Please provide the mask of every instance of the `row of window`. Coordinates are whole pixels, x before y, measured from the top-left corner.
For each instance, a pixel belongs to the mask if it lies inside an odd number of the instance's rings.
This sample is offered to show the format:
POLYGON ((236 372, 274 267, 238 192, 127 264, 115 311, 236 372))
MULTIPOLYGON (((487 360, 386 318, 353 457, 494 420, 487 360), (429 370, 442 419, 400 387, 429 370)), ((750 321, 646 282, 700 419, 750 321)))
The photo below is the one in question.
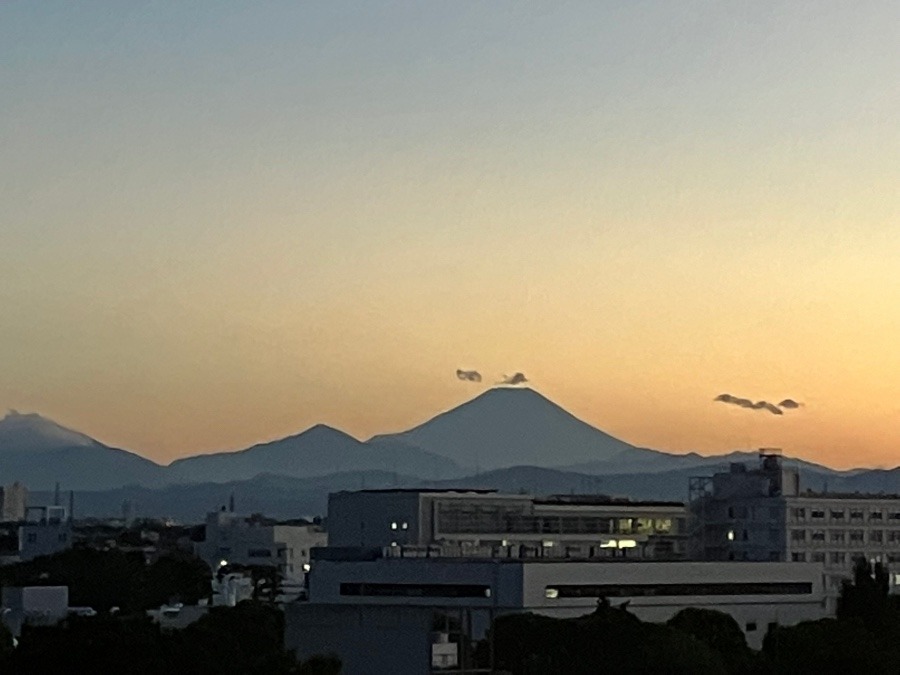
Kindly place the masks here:
POLYGON ((818 530, 792 529, 791 534, 791 541, 796 542, 824 542, 828 541, 832 543, 859 542, 868 541, 874 543, 882 543, 886 542, 900 544, 900 530, 868 530, 868 537, 866 537, 866 530, 818 530))
MULTIPOLYGON (((836 509, 812 508, 808 510, 804 507, 792 508, 792 515, 795 520, 806 520, 809 513, 809 518, 815 520, 822 520, 828 517, 832 520, 843 520, 847 519, 849 513, 849 520, 861 521, 866 519, 866 512, 862 509, 836 509)), ((873 510, 868 511, 868 520, 873 521, 882 521, 887 520, 896 521, 900 521, 900 511, 890 511, 886 513, 881 510, 873 510)))
POLYGON ((709 596, 732 595, 799 595, 812 593, 812 583, 804 582, 726 582, 722 583, 667 583, 645 584, 586 584, 546 586, 544 596, 550 599, 563 598, 593 598, 667 596, 709 596))
POLYGON ((803 562, 826 563, 833 565, 848 565, 859 558, 866 558, 891 563, 900 563, 900 554, 891 554, 884 556, 879 554, 867 556, 861 551, 853 552, 831 551, 833 552, 816 551, 812 552, 791 552, 791 562, 803 562))
POLYGON ((408 583, 340 583, 340 596, 396 597, 420 597, 461 598, 483 598, 492 596, 490 586, 486 585, 464 584, 430 584, 408 583))

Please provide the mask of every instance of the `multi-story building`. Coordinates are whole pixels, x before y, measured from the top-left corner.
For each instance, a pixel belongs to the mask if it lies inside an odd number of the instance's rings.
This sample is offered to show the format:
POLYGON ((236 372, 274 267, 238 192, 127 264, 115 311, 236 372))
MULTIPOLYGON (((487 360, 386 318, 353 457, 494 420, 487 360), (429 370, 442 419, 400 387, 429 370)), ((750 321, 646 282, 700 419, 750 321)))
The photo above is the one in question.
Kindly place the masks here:
POLYGON ((683 559, 686 554, 685 509, 681 502, 633 501, 594 495, 562 495, 543 497, 518 494, 503 494, 493 490, 388 489, 333 493, 329 496, 328 519, 329 545, 333 547, 433 547, 443 554, 462 556, 581 558, 619 557, 661 559, 683 559))
POLYGON ((72 522, 66 508, 61 506, 31 506, 26 508, 25 518, 19 527, 19 557, 20 561, 26 561, 42 556, 50 555, 71 548, 73 541, 72 522))
POLYGON ((644 621, 662 622, 689 606, 728 612, 743 630, 750 645, 758 649, 769 627, 822 618, 825 612, 822 566, 817 564, 614 560, 576 560, 521 558, 433 558, 400 556, 399 547, 386 547, 382 555, 369 559, 340 559, 339 552, 322 549, 315 553, 309 580, 309 602, 286 605, 286 645, 304 659, 316 653, 336 652, 348 673, 427 673, 442 666, 472 668, 472 645, 490 636, 488 629, 496 616, 509 613, 532 612, 552 617, 569 618, 590 614, 601 597, 616 605, 627 603, 628 610, 644 621))
MULTIPOLYGON (((822 564, 826 573, 829 605, 833 610, 843 580, 850 578, 855 559, 864 558, 874 563, 900 564, 900 496, 826 493, 801 491, 798 469, 784 467, 779 451, 761 450, 759 467, 751 468, 743 464, 732 464, 729 471, 708 477, 691 479, 690 520, 690 542, 692 557, 703 560, 812 562, 822 564)), ((891 574, 891 585, 900 591, 900 574, 891 574)))
POLYGON ((205 540, 195 545, 195 553, 215 570, 224 565, 234 565, 276 567, 287 581, 302 580, 310 559, 310 550, 315 547, 326 546, 328 537, 322 526, 310 523, 280 522, 257 515, 243 516, 225 510, 208 513, 206 520, 205 540))
POLYGON ((27 501, 28 492, 25 486, 18 482, 14 482, 13 484, 5 487, 0 486, 0 522, 16 522, 24 520, 27 501))

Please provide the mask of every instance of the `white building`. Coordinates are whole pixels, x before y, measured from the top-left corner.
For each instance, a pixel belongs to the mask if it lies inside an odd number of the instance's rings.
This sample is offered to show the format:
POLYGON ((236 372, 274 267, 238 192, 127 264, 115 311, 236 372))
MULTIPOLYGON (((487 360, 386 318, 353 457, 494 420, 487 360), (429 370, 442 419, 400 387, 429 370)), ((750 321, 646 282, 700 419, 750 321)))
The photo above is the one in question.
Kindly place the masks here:
MULTIPOLYGON (((705 560, 812 562, 824 566, 829 607, 833 612, 843 579, 850 579, 855 558, 894 565, 900 564, 900 496, 801 492, 799 470, 784 466, 779 451, 761 450, 759 468, 751 468, 741 464, 733 464, 729 471, 706 478, 691 478, 691 547, 694 557, 705 560)), ((900 589, 900 574, 891 574, 892 593, 900 589)))
POLYGON ((625 557, 660 559, 681 559, 686 556, 685 509, 681 502, 633 501, 596 495, 557 495, 545 497, 499 493, 494 490, 470 490, 388 489, 333 493, 329 496, 328 519, 329 545, 335 547, 438 547, 442 552, 460 555, 481 555, 492 549, 495 555, 566 558, 625 557))
POLYGON ((0 618, 14 636, 18 636, 23 625, 52 625, 65 618, 68 613, 68 587, 64 586, 3 587, 2 592, 2 603, 0 603, 0 618))
POLYGON ((19 527, 19 560, 28 561, 37 557, 49 555, 71 548, 73 541, 72 523, 66 508, 61 506, 35 506, 26 508, 25 519, 19 527))
POLYGON ((280 523, 260 516, 241 516, 229 511, 220 511, 207 514, 205 540, 195 545, 195 553, 215 570, 224 565, 264 566, 277 568, 287 581, 302 581, 309 562, 311 548, 327 546, 327 535, 322 526, 313 524, 280 523))
POLYGON ((292 603, 286 607, 286 643, 302 657, 334 650, 343 660, 347 673, 427 673, 437 661, 467 663, 465 652, 474 640, 482 639, 495 615, 529 611, 561 618, 580 616, 593 612, 599 598, 605 597, 615 605, 628 602, 628 609, 641 619, 661 623, 685 607, 698 607, 729 613, 743 629, 751 647, 759 648, 768 627, 819 619, 825 615, 822 565, 817 564, 551 560, 497 558, 493 559, 384 557, 373 560, 315 560, 309 578, 309 603, 292 603), (456 627, 456 632, 439 630, 442 624, 456 627))

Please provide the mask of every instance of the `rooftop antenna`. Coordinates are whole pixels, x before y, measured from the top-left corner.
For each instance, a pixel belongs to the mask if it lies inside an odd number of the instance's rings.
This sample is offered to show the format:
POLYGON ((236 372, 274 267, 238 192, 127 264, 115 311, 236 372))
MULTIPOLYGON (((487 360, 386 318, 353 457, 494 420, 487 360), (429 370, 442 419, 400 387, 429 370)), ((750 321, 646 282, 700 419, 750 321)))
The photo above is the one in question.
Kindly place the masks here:
POLYGON ((55 483, 54 496, 54 501, 53 506, 60 506, 60 484, 58 481, 55 483))

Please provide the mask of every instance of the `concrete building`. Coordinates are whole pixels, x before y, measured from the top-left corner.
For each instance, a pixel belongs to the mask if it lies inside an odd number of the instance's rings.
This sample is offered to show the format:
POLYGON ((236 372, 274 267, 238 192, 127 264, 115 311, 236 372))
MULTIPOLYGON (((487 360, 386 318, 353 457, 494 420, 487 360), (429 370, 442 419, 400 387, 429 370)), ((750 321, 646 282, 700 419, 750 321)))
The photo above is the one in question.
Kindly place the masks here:
POLYGON ((25 519, 25 511, 27 502, 28 492, 25 486, 18 482, 12 484, 4 487, 0 485, 0 522, 17 522, 25 519))
MULTIPOLYGON (((829 610, 834 610, 842 581, 850 578, 855 558, 864 558, 872 562, 900 564, 900 496, 822 493, 801 490, 800 476, 797 469, 785 467, 779 451, 761 450, 759 466, 754 468, 734 463, 728 472, 718 473, 710 477, 692 478, 690 490, 690 547, 693 558, 711 561, 757 561, 810 562, 822 565, 825 569, 829 610)), ((900 590, 900 574, 891 574, 892 591, 900 590)))
POLYGON ((396 549, 387 548, 385 557, 363 560, 314 559, 309 581, 309 602, 286 605, 286 644, 304 658, 323 652, 336 652, 342 659, 347 673, 427 673, 443 665, 469 666, 474 642, 484 638, 494 616, 529 611, 561 618, 590 614, 601 596, 616 604, 628 602, 628 609, 644 621, 664 622, 686 606, 713 609, 731 614, 745 632, 750 645, 758 649, 769 626, 822 618, 825 614, 822 566, 818 564, 604 560, 432 558, 400 557, 396 549))
POLYGON ((50 586, 34 587, 3 587, 2 592, 2 604, 0 604, 0 618, 14 636, 20 635, 22 626, 26 624, 35 625, 52 625, 65 618, 69 612, 68 601, 68 586, 50 586))
POLYGON ((195 553, 215 570, 222 565, 267 566, 278 568, 285 580, 296 582, 302 581, 309 562, 311 548, 327 545, 328 537, 322 526, 308 523, 281 523, 257 515, 245 517, 225 510, 208 513, 206 520, 205 540, 195 545, 195 553))
POLYGON ((445 554, 484 556, 486 551, 493 551, 493 555, 516 557, 591 558, 624 557, 655 559, 682 559, 686 557, 685 507, 679 502, 632 501, 595 495, 561 495, 545 497, 500 493, 494 490, 420 490, 389 489, 334 493, 329 496, 328 516, 329 544, 335 547, 435 547, 445 554))
POLYGON ((61 506, 32 506, 26 508, 25 519, 19 527, 19 557, 20 561, 26 561, 42 556, 50 555, 71 548, 73 541, 72 523, 66 508, 61 506))

